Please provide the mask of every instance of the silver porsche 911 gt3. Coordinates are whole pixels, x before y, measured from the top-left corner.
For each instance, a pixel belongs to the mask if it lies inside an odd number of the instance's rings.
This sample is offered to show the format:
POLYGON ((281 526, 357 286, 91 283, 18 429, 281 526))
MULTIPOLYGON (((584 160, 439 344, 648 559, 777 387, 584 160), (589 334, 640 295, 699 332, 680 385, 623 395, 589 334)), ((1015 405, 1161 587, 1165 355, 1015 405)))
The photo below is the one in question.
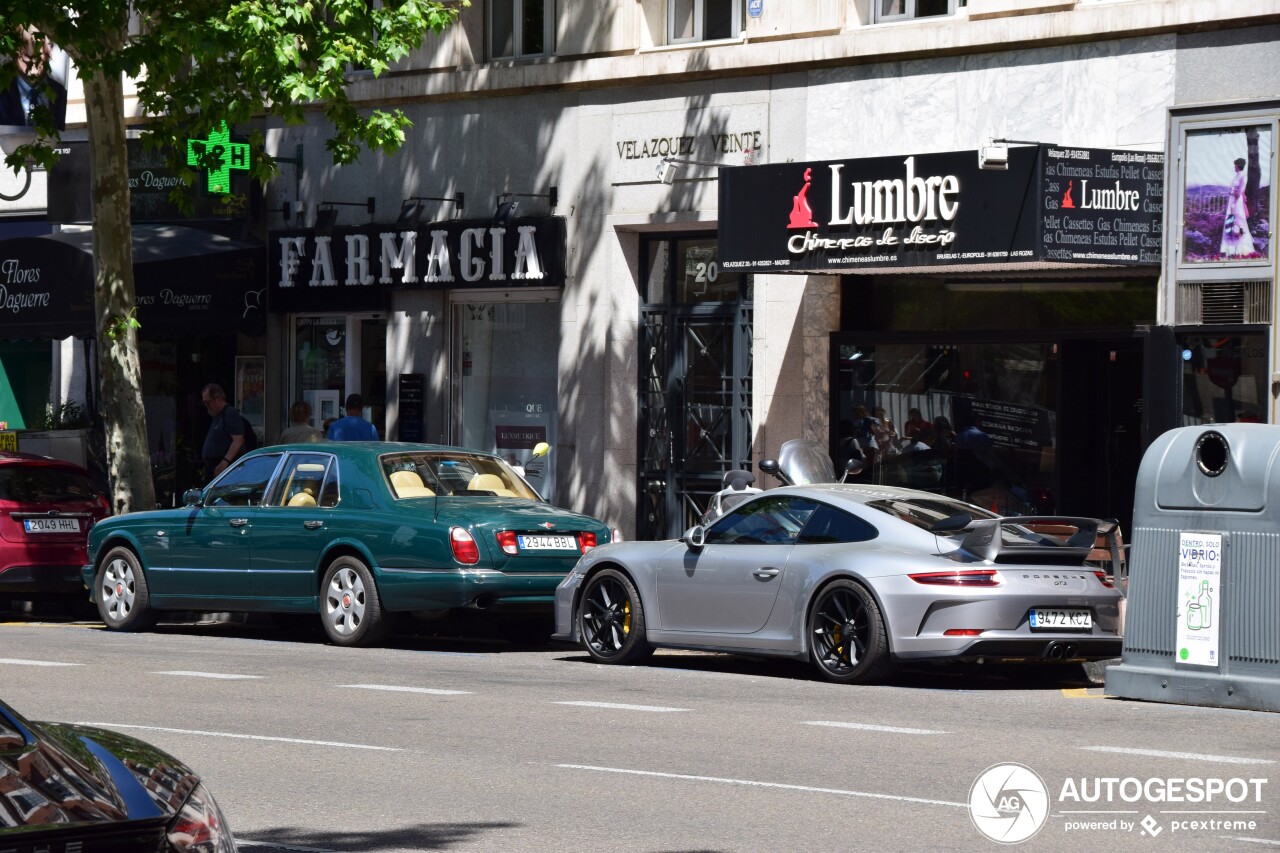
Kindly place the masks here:
POLYGON ((892 487, 827 483, 764 490, 706 526, 694 526, 679 540, 610 544, 587 552, 556 591, 557 638, 581 643, 597 662, 635 664, 658 647, 711 650, 810 659, 829 680, 864 684, 885 678, 897 662, 930 659, 1079 661, 1119 656, 1119 593, 1108 568, 1089 563, 1097 545, 1114 530, 1114 522, 1072 517, 1000 517, 973 505, 931 493, 892 487))

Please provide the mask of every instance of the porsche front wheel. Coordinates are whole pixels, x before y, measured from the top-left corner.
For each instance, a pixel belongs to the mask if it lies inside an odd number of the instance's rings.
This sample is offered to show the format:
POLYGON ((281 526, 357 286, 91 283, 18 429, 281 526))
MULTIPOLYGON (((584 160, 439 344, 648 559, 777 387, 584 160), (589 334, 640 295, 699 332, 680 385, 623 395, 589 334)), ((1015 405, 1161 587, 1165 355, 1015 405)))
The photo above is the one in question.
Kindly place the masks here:
POLYGON ((840 683, 861 684, 884 680, 893 671, 885 622, 874 597, 862 586, 850 580, 838 580, 821 590, 813 602, 808 619, 811 660, 826 679, 840 683))
POLYGON ((614 569, 604 569, 590 578, 584 590, 578 619, 581 636, 589 654, 597 662, 615 664, 630 664, 639 662, 649 657, 653 650, 646 639, 644 613, 638 592, 629 578, 621 572, 614 569))

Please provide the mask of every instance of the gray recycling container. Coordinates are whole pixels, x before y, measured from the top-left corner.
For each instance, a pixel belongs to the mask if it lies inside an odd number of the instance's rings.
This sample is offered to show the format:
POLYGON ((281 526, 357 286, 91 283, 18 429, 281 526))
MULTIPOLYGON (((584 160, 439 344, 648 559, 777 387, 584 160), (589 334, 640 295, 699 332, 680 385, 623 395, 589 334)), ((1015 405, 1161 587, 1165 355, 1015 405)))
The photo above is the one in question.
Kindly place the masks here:
POLYGON ((1163 434, 1146 450, 1138 473, 1129 554, 1129 586, 1121 663, 1106 671, 1106 693, 1120 697, 1187 704, 1280 711, 1280 426, 1259 424, 1222 424, 1175 429, 1163 434))

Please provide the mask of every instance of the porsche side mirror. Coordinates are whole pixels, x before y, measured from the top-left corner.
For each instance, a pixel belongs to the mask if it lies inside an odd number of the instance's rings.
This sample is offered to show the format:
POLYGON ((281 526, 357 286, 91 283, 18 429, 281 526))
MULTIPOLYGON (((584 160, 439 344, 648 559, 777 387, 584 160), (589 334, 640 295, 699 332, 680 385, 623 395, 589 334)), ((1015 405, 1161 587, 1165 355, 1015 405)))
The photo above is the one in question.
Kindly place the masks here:
POLYGON ((779 467, 777 459, 765 459, 760 461, 758 466, 761 472, 777 477, 779 476, 779 467))
POLYGON ((847 461, 845 468, 845 480, 855 477, 862 472, 864 466, 862 461, 856 458, 852 458, 847 461))
POLYGON ((184 506, 198 506, 201 502, 203 493, 201 489, 195 488, 186 490, 183 494, 184 506))
POLYGON ((705 538, 706 530, 704 526, 700 525, 695 525, 687 530, 680 539, 689 547, 695 549, 701 549, 705 544, 705 538))

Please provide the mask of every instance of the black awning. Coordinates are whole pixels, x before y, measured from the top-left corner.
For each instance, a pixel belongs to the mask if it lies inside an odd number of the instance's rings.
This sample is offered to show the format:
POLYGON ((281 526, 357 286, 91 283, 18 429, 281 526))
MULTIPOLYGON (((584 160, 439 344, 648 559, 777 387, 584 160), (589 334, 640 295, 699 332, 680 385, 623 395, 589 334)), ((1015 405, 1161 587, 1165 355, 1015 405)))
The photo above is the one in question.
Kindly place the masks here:
MULTIPOLYGON (((135 225, 132 230, 137 316, 143 337, 262 332, 265 327, 265 248, 260 244, 229 238, 190 227, 171 225, 135 225)), ((94 337, 92 230, 78 230, 41 236, 0 241, 0 339, 94 337)))

